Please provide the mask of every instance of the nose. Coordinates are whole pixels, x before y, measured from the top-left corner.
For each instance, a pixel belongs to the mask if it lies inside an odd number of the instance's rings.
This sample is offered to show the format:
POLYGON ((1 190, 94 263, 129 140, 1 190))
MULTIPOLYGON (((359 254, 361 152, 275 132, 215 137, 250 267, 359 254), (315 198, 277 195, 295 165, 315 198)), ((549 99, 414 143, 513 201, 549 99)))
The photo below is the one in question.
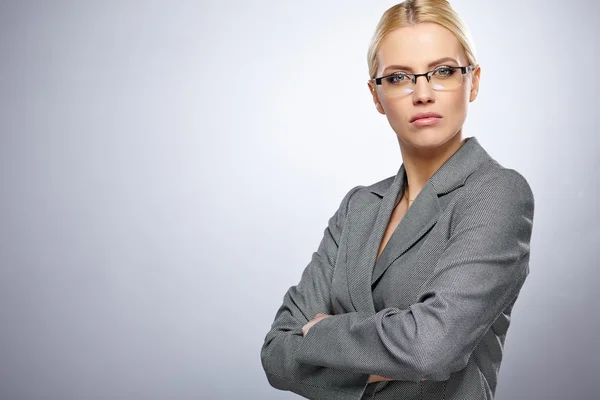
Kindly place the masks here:
POLYGON ((423 75, 423 76, 416 76, 416 82, 414 86, 413 97, 413 104, 424 104, 431 103, 435 102, 434 92, 430 83, 427 79, 427 77, 423 75))

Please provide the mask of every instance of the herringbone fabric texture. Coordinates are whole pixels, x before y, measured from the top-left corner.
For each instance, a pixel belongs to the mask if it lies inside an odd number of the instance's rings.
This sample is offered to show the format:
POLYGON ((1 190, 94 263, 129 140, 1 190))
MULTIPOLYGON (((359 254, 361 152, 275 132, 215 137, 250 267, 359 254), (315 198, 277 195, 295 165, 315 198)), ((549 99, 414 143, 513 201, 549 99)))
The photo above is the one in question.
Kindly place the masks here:
POLYGON ((533 193, 525 178, 515 170, 504 168, 483 149, 475 137, 470 137, 428 181, 404 216, 377 261, 377 252, 392 212, 407 184, 403 163, 396 175, 368 186, 356 186, 345 195, 337 211, 330 219, 320 244, 296 285, 289 288, 261 349, 262 364, 270 384, 275 388, 291 391, 309 399, 492 400, 494 395, 512 309, 528 273, 534 206, 533 193), (304 338, 300 328, 318 313, 333 315, 314 325, 304 338), (367 384, 369 374, 384 376, 395 380, 367 384))

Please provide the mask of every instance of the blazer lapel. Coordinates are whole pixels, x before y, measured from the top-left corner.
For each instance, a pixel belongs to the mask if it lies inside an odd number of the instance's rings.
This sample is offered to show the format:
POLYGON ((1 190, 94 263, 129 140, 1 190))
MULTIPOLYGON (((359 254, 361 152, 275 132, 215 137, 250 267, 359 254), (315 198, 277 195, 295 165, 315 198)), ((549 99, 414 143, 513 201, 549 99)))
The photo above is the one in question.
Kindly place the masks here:
POLYGON ((420 192, 414 202, 408 209, 390 238, 374 267, 370 284, 373 284, 397 258, 401 256, 421 238, 426 233, 434 226, 438 219, 441 211, 436 190, 430 184, 426 184, 420 192))
POLYGON ((404 165, 402 164, 391 185, 375 190, 382 190, 383 196, 378 191, 379 198, 375 201, 364 204, 349 214, 348 224, 349 228, 346 266, 349 291, 353 306, 358 311, 375 312, 370 282, 373 268, 379 247, 392 212, 398 202, 400 193, 405 181, 404 165))
POLYGON ((376 256, 393 210, 399 201, 406 184, 406 176, 403 162, 392 182, 388 179, 371 186, 370 192, 380 197, 377 201, 367 203, 349 213, 349 229, 346 266, 349 290, 353 305, 357 311, 375 312, 372 294, 372 286, 395 260, 400 257, 434 226, 442 212, 439 197, 463 186, 469 175, 475 171, 482 163, 492 159, 480 145, 475 137, 469 137, 457 151, 441 166, 427 182, 405 214, 376 262, 376 256))

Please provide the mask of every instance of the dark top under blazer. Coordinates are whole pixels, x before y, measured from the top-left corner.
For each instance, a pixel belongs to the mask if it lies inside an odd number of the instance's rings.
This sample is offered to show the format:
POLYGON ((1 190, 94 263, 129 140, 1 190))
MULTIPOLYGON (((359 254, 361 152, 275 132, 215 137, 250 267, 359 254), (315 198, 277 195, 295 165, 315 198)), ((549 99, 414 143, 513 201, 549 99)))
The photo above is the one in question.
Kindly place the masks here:
POLYGON ((534 196, 526 179, 517 171, 503 167, 482 148, 475 137, 469 137, 427 182, 403 217, 377 261, 376 256, 393 209, 399 201, 407 181, 403 163, 396 175, 369 186, 356 186, 345 195, 337 211, 330 219, 318 249, 303 272, 299 283, 287 291, 261 349, 261 361, 270 385, 278 389, 291 391, 309 399, 403 399, 490 400, 494 396, 504 343, 513 306, 529 271, 530 242, 534 209, 534 196), (333 315, 314 325, 304 338, 301 328, 319 312, 333 315), (396 380, 367 384, 370 373, 396 380))

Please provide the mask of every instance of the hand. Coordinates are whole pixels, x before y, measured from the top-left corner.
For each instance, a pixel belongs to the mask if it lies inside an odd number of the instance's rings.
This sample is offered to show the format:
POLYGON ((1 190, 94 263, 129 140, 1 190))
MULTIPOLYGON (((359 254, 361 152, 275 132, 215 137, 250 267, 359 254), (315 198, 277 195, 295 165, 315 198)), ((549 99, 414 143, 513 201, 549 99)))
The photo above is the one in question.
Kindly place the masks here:
MULTIPOLYGON (((370 375, 369 378, 368 383, 376 382, 381 381, 389 381, 393 380, 393 379, 380 376, 376 375, 370 375)), ((422 377, 421 381, 427 381, 427 379, 423 378, 422 377)))
POLYGON ((370 375, 369 378, 368 383, 370 383, 382 381, 390 381, 394 379, 386 378, 381 376, 375 375, 370 375))
POLYGON ((306 335, 311 327, 321 320, 331 316, 331 315, 326 314, 318 313, 315 317, 302 327, 302 330, 303 336, 307 336, 306 335))

